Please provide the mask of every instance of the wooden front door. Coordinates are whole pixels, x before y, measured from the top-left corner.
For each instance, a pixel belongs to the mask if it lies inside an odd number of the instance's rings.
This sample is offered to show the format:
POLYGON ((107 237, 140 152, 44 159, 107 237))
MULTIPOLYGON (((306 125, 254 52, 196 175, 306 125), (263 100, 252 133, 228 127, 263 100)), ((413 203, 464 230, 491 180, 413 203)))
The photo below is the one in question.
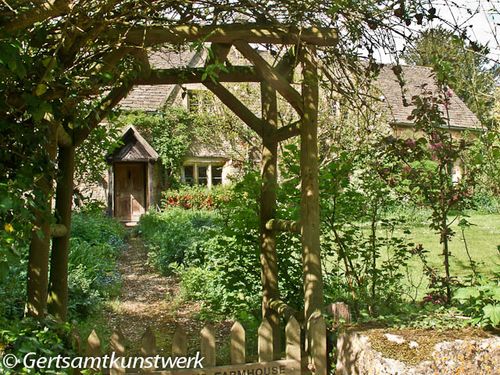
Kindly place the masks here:
POLYGON ((138 221, 140 217, 146 210, 146 183, 147 163, 141 162, 130 162, 126 163, 114 163, 114 170, 115 194, 115 217, 123 221, 138 221))

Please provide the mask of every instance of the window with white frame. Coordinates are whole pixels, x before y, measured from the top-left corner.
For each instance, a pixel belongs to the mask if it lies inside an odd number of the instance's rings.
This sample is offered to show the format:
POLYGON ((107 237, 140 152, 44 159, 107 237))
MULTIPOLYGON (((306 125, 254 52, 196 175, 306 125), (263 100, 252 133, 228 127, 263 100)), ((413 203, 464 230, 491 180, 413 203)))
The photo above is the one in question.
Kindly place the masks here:
POLYGON ((195 163, 191 164, 186 164, 182 166, 181 173, 181 179, 183 183, 191 185, 198 185, 210 187, 216 185, 222 184, 223 178, 222 180, 223 163, 195 163))

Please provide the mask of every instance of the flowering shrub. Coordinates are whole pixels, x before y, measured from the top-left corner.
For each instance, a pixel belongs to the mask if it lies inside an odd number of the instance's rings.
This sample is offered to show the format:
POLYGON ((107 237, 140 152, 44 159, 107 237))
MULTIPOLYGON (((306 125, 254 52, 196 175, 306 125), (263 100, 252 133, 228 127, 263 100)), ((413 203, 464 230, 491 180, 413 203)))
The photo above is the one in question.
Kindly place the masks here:
POLYGON ((169 190, 162 193, 162 200, 161 205, 162 209, 166 209, 176 207, 186 209, 203 209, 212 210, 220 207, 231 199, 231 188, 220 186, 222 187, 214 187, 210 189, 203 187, 184 187, 179 190, 169 190))

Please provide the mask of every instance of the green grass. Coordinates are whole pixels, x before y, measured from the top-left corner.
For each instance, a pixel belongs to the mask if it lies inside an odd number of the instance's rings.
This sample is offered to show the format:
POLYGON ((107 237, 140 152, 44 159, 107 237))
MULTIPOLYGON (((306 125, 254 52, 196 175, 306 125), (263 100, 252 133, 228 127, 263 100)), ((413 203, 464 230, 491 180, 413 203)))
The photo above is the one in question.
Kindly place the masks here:
MULTIPOLYGON (((465 244, 466 242, 471 258, 476 264, 477 271, 484 276, 491 277, 500 271, 500 254, 498 248, 500 244, 500 214, 488 214, 470 213, 468 220, 472 225, 464 230, 465 242, 462 237, 462 232, 457 220, 451 227, 456 232, 450 243, 451 258, 450 263, 451 275, 462 279, 472 274, 470 263, 466 250, 465 244)), ((444 273, 443 263, 442 248, 439 242, 439 234, 432 230, 427 225, 415 224, 409 228, 411 232, 410 239, 416 243, 420 243, 428 251, 427 258, 429 265, 437 268, 444 273)), ((408 277, 407 284, 411 290, 411 294, 421 297, 425 292, 427 282, 423 274, 421 260, 413 259, 410 263, 407 272, 408 277)))

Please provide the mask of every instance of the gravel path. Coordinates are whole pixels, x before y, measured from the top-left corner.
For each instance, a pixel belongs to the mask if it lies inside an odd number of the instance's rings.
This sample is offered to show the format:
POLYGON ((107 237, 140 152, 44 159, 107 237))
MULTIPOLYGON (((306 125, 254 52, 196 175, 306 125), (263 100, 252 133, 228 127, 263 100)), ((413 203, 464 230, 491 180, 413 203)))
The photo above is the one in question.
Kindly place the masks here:
MULTIPOLYGON (((175 330, 178 325, 182 326, 188 336, 188 346, 196 351, 199 344, 199 333, 205 323, 195 318, 201 307, 201 303, 182 301, 179 295, 180 291, 179 280, 174 276, 163 276, 147 264, 147 252, 140 237, 129 237, 128 245, 118 260, 118 269, 122 277, 121 293, 117 300, 110 302, 104 314, 109 327, 120 329, 126 339, 129 353, 140 353, 142 337, 148 326, 155 332, 158 353, 168 355, 171 351, 171 339, 175 330)), ((215 323, 218 345, 227 340, 232 322, 228 321, 215 323)))
POLYGON ((140 238, 130 238, 128 246, 121 256, 118 261, 118 267, 122 277, 122 283, 121 294, 117 300, 110 304, 111 308, 107 309, 106 315, 110 327, 119 327, 130 345, 131 351, 139 350, 142 336, 148 326, 155 332, 157 339, 157 346, 160 352, 164 351, 169 352, 170 339, 178 323, 187 331, 190 337, 202 327, 203 323, 192 317, 200 310, 200 304, 192 302, 181 302, 179 298, 179 283, 175 276, 162 276, 147 264, 147 255, 146 250, 140 238))

